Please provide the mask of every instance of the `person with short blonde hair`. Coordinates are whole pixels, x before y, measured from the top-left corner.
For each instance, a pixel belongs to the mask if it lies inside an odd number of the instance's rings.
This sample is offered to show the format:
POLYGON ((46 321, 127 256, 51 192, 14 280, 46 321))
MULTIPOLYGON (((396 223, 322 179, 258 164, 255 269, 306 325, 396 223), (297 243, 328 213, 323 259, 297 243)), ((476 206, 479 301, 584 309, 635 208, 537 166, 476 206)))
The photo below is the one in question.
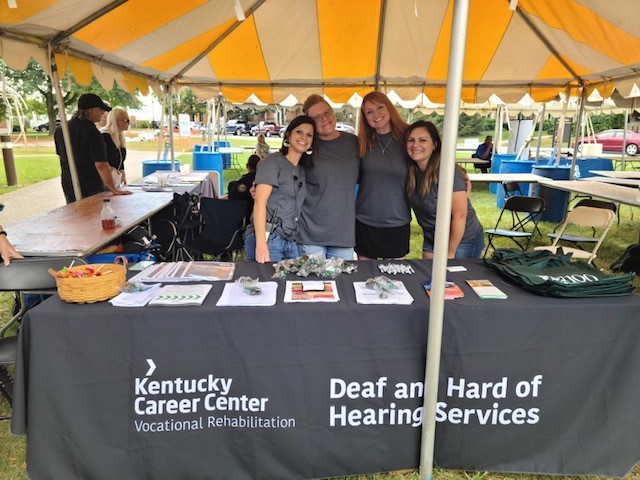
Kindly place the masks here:
POLYGON ((115 107, 108 113, 106 124, 100 131, 102 134, 106 149, 106 154, 109 165, 119 173, 121 177, 120 181, 122 185, 126 185, 126 178, 124 164, 126 157, 126 140, 125 133, 128 129, 130 125, 130 119, 126 110, 121 107, 115 107))

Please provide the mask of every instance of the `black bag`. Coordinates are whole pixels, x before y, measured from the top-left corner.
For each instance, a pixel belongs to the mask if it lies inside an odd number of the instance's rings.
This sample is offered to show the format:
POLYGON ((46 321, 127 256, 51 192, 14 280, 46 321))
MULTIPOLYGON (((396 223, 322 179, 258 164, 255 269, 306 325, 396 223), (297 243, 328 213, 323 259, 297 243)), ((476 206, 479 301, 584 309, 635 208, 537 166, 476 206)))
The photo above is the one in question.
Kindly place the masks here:
POLYGON ((611 264, 610 269, 614 272, 633 272, 640 274, 640 244, 632 244, 611 264))

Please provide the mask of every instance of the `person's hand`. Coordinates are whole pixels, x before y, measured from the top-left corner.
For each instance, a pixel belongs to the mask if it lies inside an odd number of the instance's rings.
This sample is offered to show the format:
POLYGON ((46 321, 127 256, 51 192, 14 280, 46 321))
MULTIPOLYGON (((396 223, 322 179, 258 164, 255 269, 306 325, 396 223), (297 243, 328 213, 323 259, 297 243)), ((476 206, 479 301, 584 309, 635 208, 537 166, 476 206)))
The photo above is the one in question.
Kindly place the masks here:
POLYGON ((266 243, 260 243, 256 244, 256 250, 255 254, 256 262, 261 263, 265 263, 270 262, 270 260, 269 251, 266 243))
MULTIPOLYGON (((0 254, 4 262, 5 266, 10 266, 10 259, 23 258, 15 249, 11 244, 5 235, 0 235, 0 254)), ((2 228, 0 226, 0 231, 2 228)))
POLYGON ((255 200, 256 188, 255 183, 253 183, 250 189, 250 194, 253 200, 254 198, 255 200))
POLYGON ((132 191, 115 189, 110 192, 114 195, 130 195, 133 193, 132 191))
POLYGON ((122 170, 120 171, 121 175, 121 183, 123 186, 127 184, 126 177, 124 170, 122 170))

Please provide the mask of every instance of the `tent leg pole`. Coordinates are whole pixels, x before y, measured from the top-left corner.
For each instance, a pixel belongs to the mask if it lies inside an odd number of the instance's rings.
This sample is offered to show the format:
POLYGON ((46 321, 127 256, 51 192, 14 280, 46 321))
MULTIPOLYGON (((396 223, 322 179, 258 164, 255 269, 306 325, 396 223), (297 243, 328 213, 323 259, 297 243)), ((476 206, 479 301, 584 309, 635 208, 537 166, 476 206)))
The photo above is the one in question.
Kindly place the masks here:
POLYGON ((436 422, 435 417, 437 403, 444 305, 444 294, 451 215, 451 211, 457 137, 459 118, 459 100, 461 93, 463 68, 469 7, 469 0, 456 0, 454 4, 451 41, 447 79, 447 88, 442 143, 442 159, 440 168, 434 252, 432 275, 433 293, 430 304, 425 377, 425 387, 423 409, 424 413, 421 440, 420 465, 420 479, 431 480, 433 476, 435 433, 436 422))

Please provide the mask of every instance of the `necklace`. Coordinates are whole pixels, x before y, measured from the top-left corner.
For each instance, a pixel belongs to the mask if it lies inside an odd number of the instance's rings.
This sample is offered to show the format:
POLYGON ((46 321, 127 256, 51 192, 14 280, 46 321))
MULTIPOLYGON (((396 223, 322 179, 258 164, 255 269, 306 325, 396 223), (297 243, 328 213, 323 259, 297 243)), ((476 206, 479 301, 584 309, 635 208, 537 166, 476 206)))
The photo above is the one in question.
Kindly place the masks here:
POLYGON ((388 148, 390 144, 393 139, 393 137, 392 135, 386 143, 387 144, 383 145, 380 139, 380 136, 376 134, 376 137, 379 144, 381 148, 382 154, 385 155, 385 152, 388 148))

